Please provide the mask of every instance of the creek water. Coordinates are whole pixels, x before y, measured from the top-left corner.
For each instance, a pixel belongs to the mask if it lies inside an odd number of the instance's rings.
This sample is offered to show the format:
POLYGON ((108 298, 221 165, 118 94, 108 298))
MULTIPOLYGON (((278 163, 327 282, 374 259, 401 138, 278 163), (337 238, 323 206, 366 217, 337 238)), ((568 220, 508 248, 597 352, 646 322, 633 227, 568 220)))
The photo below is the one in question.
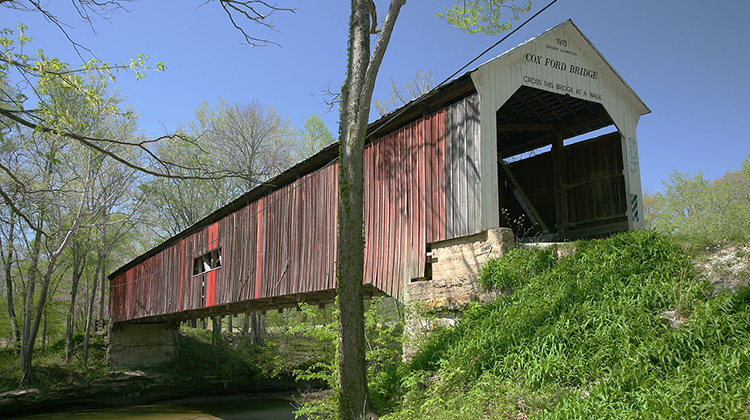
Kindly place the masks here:
POLYGON ((216 420, 294 420, 294 410, 291 399, 275 395, 266 397, 250 396, 204 397, 178 400, 155 404, 125 407, 52 412, 15 417, 9 420, 30 420, 34 419, 57 420, 69 419, 82 420, 134 420, 216 420))

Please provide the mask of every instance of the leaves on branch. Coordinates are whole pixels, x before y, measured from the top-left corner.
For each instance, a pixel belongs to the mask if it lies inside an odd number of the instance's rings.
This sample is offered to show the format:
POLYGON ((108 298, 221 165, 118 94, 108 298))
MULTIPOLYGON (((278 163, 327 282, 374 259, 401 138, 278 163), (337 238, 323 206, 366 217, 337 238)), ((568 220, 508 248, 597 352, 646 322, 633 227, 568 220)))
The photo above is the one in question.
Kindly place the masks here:
POLYGON ((481 32, 490 35, 495 35, 511 29, 513 21, 519 21, 521 15, 529 11, 531 7, 531 0, 526 1, 521 5, 516 4, 516 0, 455 0, 451 7, 445 7, 445 13, 437 13, 438 16, 446 20, 449 24, 458 28, 466 33, 476 33, 481 32))

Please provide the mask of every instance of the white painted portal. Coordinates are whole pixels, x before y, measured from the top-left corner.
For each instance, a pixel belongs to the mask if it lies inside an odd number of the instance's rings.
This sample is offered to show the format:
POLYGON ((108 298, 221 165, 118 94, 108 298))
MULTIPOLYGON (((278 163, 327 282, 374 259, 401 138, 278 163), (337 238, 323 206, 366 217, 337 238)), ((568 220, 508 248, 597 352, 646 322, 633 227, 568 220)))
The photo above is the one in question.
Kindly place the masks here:
POLYGON ((481 169, 481 230, 499 227, 499 200, 498 196, 496 112, 522 85, 602 104, 614 122, 622 138, 625 185, 630 204, 627 211, 629 229, 643 228, 642 192, 636 129, 640 116, 651 111, 574 24, 569 20, 559 25, 480 66, 470 74, 480 96, 480 138, 482 154, 481 169))

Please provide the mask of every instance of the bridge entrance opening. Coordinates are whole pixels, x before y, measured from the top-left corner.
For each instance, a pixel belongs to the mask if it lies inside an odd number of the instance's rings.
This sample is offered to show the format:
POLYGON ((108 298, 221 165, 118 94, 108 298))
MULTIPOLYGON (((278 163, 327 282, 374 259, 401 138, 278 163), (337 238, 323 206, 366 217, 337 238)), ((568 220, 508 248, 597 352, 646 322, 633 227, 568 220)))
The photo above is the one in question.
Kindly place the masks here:
POLYGON ((531 240, 561 240, 600 236, 628 229, 627 198, 623 168, 622 136, 602 104, 530 87, 522 86, 497 111, 497 138, 500 224, 512 228, 517 238, 531 240))

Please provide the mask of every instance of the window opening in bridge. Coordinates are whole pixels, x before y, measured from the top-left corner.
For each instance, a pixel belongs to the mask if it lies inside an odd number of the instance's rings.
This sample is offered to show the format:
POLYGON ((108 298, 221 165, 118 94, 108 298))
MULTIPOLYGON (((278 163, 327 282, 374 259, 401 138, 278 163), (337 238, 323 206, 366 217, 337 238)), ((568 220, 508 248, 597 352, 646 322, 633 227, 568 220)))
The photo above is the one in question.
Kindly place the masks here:
POLYGON ((194 259, 193 271, 193 275, 198 275, 206 272, 212 270, 217 269, 221 267, 221 248, 217 248, 198 257, 194 259))

